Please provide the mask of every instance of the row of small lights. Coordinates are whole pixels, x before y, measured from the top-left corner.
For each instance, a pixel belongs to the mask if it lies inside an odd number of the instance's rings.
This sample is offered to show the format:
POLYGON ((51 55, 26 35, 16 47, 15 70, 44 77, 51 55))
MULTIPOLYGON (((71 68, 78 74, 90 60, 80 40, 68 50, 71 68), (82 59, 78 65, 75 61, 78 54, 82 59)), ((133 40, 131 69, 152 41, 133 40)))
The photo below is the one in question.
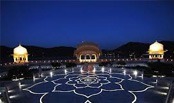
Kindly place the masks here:
MULTIPOLYGON (((41 62, 45 63, 58 62, 74 62, 77 60, 51 60, 53 61, 49 60, 48 61, 44 60, 46 61, 30 61, 28 62, 35 63, 43 63, 41 62)), ((112 60, 117 61, 131 61, 136 60, 134 61, 142 60, 140 57, 139 59, 137 58, 133 59, 101 59, 102 63, 104 61, 114 61, 112 60)), ((8 63, 4 63, 4 65, 10 65, 17 64, 15 62, 12 62, 8 63)), ((164 58, 164 61, 173 61, 173 59, 167 59, 165 60, 164 58)), ((1 67, 3 64, 0 64, 1 67)))
MULTIPOLYGON (((75 62, 77 60, 51 60, 53 61, 49 60, 47 61, 30 61, 27 63, 31 63, 29 62, 34 63, 45 63, 58 62, 75 62)), ((10 65, 17 64, 15 62, 12 62, 8 63, 4 63, 4 65, 10 65)), ((0 64, 1 67, 3 64, 0 64)))
MULTIPOLYGON (((133 74, 136 78, 138 74, 139 74, 137 70, 135 70, 134 69, 133 74)), ((102 72, 105 72, 105 68, 103 66, 101 69, 102 72)), ((125 74, 126 76, 126 72, 127 72, 125 68, 123 71, 124 76, 125 74)), ((64 68, 64 73, 67 74, 69 72, 65 69, 64 68)), ((82 74, 84 72, 81 66, 80 71, 82 74)), ((50 77, 52 77, 53 76, 53 72, 51 71, 50 73, 50 77)), ((92 72, 94 72, 95 74, 96 70, 96 69, 95 66, 92 72)), ((109 72, 110 73, 112 73, 112 69, 110 67, 109 72)), ((142 77, 143 79, 144 75, 142 72, 140 77, 142 77)), ((33 76, 33 79, 35 79, 35 76, 33 76)))
POLYGON ((48 61, 44 60, 46 61, 30 61, 31 63, 36 62, 36 63, 39 62, 37 63, 41 62, 40 63, 44 62, 44 63, 57 62, 75 62, 77 60, 51 60, 53 61, 49 60, 48 61))
POLYGON ((138 60, 142 60, 140 57, 139 59, 137 58, 133 59, 108 59, 110 60, 106 59, 101 59, 101 61, 113 61, 111 60, 118 61, 125 61, 126 60, 127 61, 132 60, 130 61, 134 60, 137 61, 138 60))

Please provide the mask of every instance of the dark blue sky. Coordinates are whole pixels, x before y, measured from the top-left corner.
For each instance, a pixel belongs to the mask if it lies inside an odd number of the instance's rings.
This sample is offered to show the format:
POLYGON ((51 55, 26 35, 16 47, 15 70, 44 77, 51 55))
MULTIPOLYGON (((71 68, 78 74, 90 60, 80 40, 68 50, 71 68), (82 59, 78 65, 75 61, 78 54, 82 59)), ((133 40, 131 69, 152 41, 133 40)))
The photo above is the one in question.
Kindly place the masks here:
POLYGON ((97 43, 102 48, 108 49, 117 47, 122 44, 132 41, 141 42, 148 42, 150 43, 156 40, 174 40, 174 2, 125 2, 127 1, 121 2, 101 2, 97 1, 85 2, 61 2, 55 1, 49 2, 43 1, 33 2, 35 1, 26 2, 22 1, 12 2, 6 1, 8 2, 1 2, 1 45, 11 46, 12 47, 16 46, 20 43, 24 45, 33 45, 45 47, 64 46, 75 46, 82 41, 92 41, 97 43))

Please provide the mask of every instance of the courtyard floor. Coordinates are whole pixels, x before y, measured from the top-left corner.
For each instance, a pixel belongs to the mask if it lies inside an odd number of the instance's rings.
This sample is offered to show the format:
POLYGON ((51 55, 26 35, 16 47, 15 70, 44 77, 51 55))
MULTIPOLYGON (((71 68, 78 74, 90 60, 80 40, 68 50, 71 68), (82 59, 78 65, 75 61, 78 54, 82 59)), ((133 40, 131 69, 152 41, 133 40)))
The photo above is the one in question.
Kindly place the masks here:
POLYGON ((75 67, 77 68, 62 69, 50 72, 42 75, 42 78, 33 78, 33 80, 28 80, 20 81, 20 87, 11 88, 9 91, 9 95, 11 103, 164 103, 167 95, 168 88, 167 81, 163 80, 159 78, 148 78, 144 77, 142 73, 132 70, 113 68, 100 67, 96 67, 92 70, 85 70, 81 67, 75 67))

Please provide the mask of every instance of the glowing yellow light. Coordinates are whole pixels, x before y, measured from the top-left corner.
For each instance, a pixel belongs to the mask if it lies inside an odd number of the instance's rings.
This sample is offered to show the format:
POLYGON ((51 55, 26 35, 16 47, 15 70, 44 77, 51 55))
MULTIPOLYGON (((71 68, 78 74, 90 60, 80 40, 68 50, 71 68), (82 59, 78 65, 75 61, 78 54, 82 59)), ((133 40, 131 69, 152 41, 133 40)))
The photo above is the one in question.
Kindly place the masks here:
POLYGON ((157 42, 156 40, 156 42, 150 45, 149 49, 148 53, 149 51, 149 59, 163 59, 164 52, 165 52, 162 44, 157 42))
POLYGON ((26 48, 25 48, 20 45, 14 49, 14 54, 23 55, 23 54, 27 54, 28 53, 26 48))
POLYGON ((160 42, 159 44, 156 40, 156 42, 150 45, 149 50, 149 54, 163 54, 164 52, 163 46, 160 42))
POLYGON ((27 49, 23 47, 20 45, 18 47, 14 48, 13 53, 13 58, 15 63, 19 63, 28 62, 28 54, 27 49))

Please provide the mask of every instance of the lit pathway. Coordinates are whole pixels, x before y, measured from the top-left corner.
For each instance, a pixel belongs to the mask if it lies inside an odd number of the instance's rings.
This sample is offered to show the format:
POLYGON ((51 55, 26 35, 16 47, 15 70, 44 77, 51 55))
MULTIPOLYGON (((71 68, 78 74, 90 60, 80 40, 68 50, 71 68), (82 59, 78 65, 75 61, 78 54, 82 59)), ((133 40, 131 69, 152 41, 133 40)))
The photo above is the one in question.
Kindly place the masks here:
MULTIPOLYGON (((96 67, 91 71, 84 71, 81 66, 81 68, 79 67, 80 68, 66 69, 64 71, 64 73, 58 73, 50 72, 50 75, 46 75, 42 81, 37 82, 37 80, 35 81, 36 83, 28 87, 22 88, 21 94, 22 96, 15 100, 14 101, 15 103, 19 100, 24 102, 25 103, 80 103, 163 103, 165 100, 166 96, 166 90, 167 92, 168 87, 161 87, 161 90, 165 89, 164 90, 165 92, 162 92, 158 90, 156 84, 156 80, 151 78, 151 79, 143 77, 143 74, 139 73, 136 71, 129 71, 129 72, 124 69, 118 72, 117 70, 109 68, 100 67, 96 67)), ((12 103, 13 103, 13 98, 11 98, 12 103)))

